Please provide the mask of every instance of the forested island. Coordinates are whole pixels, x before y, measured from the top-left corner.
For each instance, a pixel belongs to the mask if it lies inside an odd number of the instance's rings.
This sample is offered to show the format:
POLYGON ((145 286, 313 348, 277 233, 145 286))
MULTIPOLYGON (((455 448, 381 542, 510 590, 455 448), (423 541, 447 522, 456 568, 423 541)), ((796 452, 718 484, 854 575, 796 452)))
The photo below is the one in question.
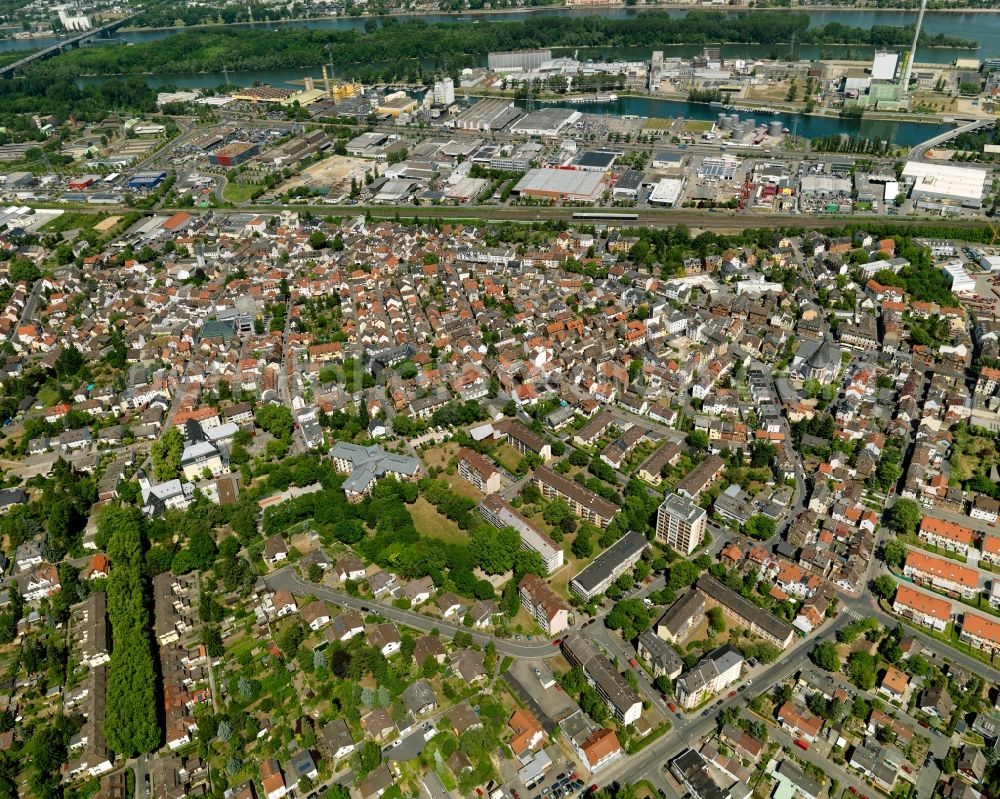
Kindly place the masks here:
MULTIPOLYGON (((389 17, 363 31, 284 28, 270 31, 218 28, 185 31, 153 43, 78 49, 30 67, 30 75, 49 79, 85 75, 122 75, 202 72, 314 67, 331 59, 338 72, 368 79, 398 77, 405 61, 445 63, 452 69, 482 65, 487 52, 542 47, 656 47, 683 44, 748 43, 770 45, 791 42, 825 45, 842 44, 882 47, 908 47, 914 26, 874 26, 869 29, 833 23, 810 28, 808 14, 752 12, 731 16, 718 12, 696 11, 678 19, 657 11, 622 20, 595 16, 574 18, 542 16, 519 21, 429 24, 419 19, 401 23, 389 17)), ((971 49, 978 43, 940 34, 921 33, 922 45, 971 49)))

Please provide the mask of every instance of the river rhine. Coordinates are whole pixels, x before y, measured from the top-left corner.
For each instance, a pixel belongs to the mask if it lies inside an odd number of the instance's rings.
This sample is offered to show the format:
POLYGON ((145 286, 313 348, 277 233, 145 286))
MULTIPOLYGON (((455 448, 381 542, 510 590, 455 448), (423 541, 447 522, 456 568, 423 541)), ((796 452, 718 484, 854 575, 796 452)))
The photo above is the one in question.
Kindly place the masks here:
MULTIPOLYGON (((929 34, 943 34, 979 42, 979 50, 959 50, 947 48, 919 48, 917 63, 950 63, 961 57, 1000 57, 1000 14, 996 13, 926 13, 923 29, 929 34)), ((838 133, 892 140, 901 145, 916 144, 945 130, 948 126, 913 123, 899 123, 874 120, 847 120, 789 114, 777 117, 790 129, 808 138, 838 133)), ((631 114, 647 117, 679 117, 714 119, 718 110, 704 105, 642 97, 624 97, 613 103, 577 107, 590 113, 631 114)), ((794 57, 802 59, 833 58, 869 59, 872 49, 866 46, 797 46, 793 55, 789 46, 741 44, 722 44, 724 57, 794 57)), ((515 21, 538 15, 561 16, 597 15, 614 18, 628 18, 644 12, 632 8, 556 9, 514 12, 497 15, 444 14, 418 16, 398 15, 399 20, 421 19, 429 23, 448 23, 481 19, 515 21)), ((809 13, 811 26, 821 26, 832 22, 865 28, 877 25, 908 25, 915 21, 916 13, 869 10, 822 10, 809 13)), ((229 72, 230 82, 246 85, 257 83, 280 86, 309 75, 318 77, 320 68, 314 69, 282 69, 229 72)), ((182 88, 214 87, 224 82, 222 73, 164 74, 148 77, 152 87, 171 86, 182 88)), ((343 17, 339 18, 262 23, 246 26, 255 28, 302 27, 321 29, 362 29, 369 17, 343 17)), ((614 59, 637 60, 649 58, 651 47, 583 48, 577 54, 582 59, 607 60, 614 59)), ((173 34, 176 30, 142 30, 120 33, 111 41, 136 43, 156 41, 173 34)), ((33 49, 52 43, 54 39, 16 40, 0 40, 0 50, 33 49)), ((662 47, 666 56, 688 57, 698 53, 700 46, 674 45, 662 47)), ((683 9, 663 10, 672 16, 682 16, 688 12, 683 9)), ((756 117, 761 121, 771 117, 761 114, 756 117)), ((433 70, 435 65, 429 62, 425 67, 433 70)), ((349 74, 349 67, 338 71, 349 74)))

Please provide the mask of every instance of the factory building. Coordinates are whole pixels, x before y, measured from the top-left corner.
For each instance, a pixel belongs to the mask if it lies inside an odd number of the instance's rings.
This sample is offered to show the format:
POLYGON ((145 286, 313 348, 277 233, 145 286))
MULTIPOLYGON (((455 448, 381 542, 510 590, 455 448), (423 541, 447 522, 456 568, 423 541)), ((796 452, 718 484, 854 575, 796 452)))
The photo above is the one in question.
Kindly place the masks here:
POLYGON ((564 128, 577 122, 582 116, 580 112, 568 109, 558 108, 545 108, 530 113, 511 126, 511 133, 531 136, 548 137, 557 137, 564 128))
POLYGON ((572 164, 575 169, 587 171, 602 172, 608 172, 611 168, 617 158, 621 153, 610 151, 586 151, 581 153, 573 160, 572 164))
POLYGON ((907 184, 911 186, 911 199, 918 208, 929 210, 944 210, 961 207, 977 209, 981 207, 989 172, 983 169, 955 166, 949 164, 908 161, 904 167, 902 175, 907 184))
POLYGON ((518 118, 521 114, 511 101, 503 99, 488 99, 479 102, 469 108, 464 110, 446 124, 461 130, 492 131, 499 131, 518 118))
POLYGON ((498 52, 492 52, 488 54, 488 69, 495 72, 523 72, 537 69, 544 63, 552 59, 552 49, 543 48, 541 49, 534 49, 498 52))
POLYGON ((612 195, 615 199, 623 199, 636 200, 641 190, 644 177, 642 172, 635 170, 627 170, 619 176, 614 185, 612 195))
POLYGON ((520 196, 587 202, 597 202, 606 187, 605 176, 601 173, 572 170, 545 168, 529 170, 513 188, 513 193, 520 196))
POLYGON ((675 178, 662 178, 654 187, 648 199, 650 204, 671 207, 675 206, 679 200, 683 187, 684 183, 683 179, 675 178))
POLYGON ((409 113, 417 109, 418 105, 416 100, 408 96, 405 92, 399 91, 387 95, 378 102, 376 109, 376 113, 390 116, 394 118, 398 117, 404 113, 409 113))
POLYGON ((956 294, 971 293, 975 293, 976 281, 959 261, 946 264, 942 267, 942 271, 946 278, 950 280, 951 284, 951 291, 956 294))
POLYGON ((211 163, 228 168, 237 166, 245 162, 259 153, 259 146, 253 143, 245 142, 233 142, 210 153, 209 158, 211 163))
POLYGON ((447 77, 434 83, 432 92, 433 104, 441 106, 451 106, 455 101, 455 90, 453 78, 447 77))
POLYGON ((128 187, 133 188, 149 190, 154 189, 167 178, 167 172, 163 171, 151 171, 147 172, 138 172, 128 180, 128 187))

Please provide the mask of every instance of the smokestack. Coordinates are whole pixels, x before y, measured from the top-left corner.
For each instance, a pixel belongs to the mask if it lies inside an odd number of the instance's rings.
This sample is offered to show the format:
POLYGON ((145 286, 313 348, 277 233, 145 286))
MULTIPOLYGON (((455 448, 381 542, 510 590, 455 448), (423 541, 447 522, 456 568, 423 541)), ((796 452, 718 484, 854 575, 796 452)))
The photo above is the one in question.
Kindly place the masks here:
POLYGON ((916 26, 907 62, 905 68, 903 78, 902 89, 904 99, 907 95, 912 71, 916 55, 917 47, 926 8, 927 0, 921 0, 916 26))

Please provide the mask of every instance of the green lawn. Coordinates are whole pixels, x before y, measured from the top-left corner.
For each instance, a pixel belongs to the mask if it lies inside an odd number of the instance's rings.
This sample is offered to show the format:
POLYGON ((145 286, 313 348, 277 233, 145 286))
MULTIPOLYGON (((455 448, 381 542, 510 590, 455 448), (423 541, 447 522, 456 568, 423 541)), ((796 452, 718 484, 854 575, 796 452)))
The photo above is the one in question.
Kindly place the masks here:
POLYGON ((466 543, 468 539, 467 534, 463 531, 452 521, 438 512, 436 508, 423 497, 419 497, 409 508, 418 532, 426 536, 439 539, 448 543, 466 543))
POLYGON ((257 184, 240 184, 228 182, 223 191, 223 196, 226 201, 237 203, 249 202, 253 196, 261 187, 257 184))
POLYGON ((48 234, 61 232, 75 228, 90 229, 108 215, 79 211, 68 211, 53 219, 41 227, 40 231, 48 234))
POLYGON ((48 407, 59 403, 59 396, 58 391, 50 386, 44 385, 38 390, 36 397, 36 403, 48 407))
POLYGON ((698 134, 711 131, 713 128, 714 123, 712 121, 700 120, 695 120, 684 120, 683 125, 683 130, 685 133, 698 134))
POLYGON ((494 453, 495 459, 505 468, 513 474, 516 470, 518 465, 523 457, 513 447, 508 444, 502 444, 494 453))

